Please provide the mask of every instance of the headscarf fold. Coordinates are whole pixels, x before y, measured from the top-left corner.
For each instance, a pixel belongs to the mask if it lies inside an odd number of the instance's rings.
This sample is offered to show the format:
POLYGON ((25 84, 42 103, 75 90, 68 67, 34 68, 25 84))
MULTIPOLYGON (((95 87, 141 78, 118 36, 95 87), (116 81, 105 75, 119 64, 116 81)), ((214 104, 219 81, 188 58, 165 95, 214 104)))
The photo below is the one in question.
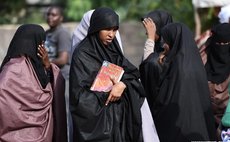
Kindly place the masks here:
POLYGON ((95 32, 99 31, 103 29, 114 27, 120 28, 119 27, 119 18, 118 16, 112 9, 108 8, 102 8, 100 9, 96 9, 96 11, 94 11, 90 20, 90 26, 88 30, 88 34, 91 34, 95 32), (105 21, 107 22, 102 22, 105 21), (101 16, 102 15, 104 16, 101 16), (117 20, 114 20, 115 19, 117 20))

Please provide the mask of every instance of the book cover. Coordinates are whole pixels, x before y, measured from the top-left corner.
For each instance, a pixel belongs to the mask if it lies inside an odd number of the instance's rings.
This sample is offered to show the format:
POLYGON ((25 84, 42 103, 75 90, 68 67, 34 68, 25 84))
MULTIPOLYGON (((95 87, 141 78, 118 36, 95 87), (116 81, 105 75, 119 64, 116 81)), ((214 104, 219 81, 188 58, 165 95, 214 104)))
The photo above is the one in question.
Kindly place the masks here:
POLYGON ((111 77, 115 79, 115 82, 119 82, 124 72, 123 68, 115 64, 111 63, 107 61, 103 61, 103 63, 93 83, 90 89, 90 90, 95 91, 104 92, 108 92, 112 89, 113 83, 111 80, 111 77))

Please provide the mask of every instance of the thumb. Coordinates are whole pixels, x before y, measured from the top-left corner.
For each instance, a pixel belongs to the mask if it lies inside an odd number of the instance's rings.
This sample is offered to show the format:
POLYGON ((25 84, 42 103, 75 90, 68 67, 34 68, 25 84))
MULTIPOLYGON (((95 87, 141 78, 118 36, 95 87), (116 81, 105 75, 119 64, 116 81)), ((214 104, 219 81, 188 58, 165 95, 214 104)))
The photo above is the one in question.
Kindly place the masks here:
POLYGON ((110 79, 112 81, 113 85, 117 83, 115 77, 113 76, 111 76, 110 79))

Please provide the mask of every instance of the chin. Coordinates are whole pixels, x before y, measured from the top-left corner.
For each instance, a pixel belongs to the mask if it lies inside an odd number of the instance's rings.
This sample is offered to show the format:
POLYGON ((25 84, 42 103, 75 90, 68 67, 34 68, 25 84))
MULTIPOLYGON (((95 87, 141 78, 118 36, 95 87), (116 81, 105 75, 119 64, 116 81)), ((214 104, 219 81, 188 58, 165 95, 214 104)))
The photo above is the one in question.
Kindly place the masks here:
POLYGON ((106 46, 110 45, 112 43, 108 42, 104 42, 103 44, 106 46))

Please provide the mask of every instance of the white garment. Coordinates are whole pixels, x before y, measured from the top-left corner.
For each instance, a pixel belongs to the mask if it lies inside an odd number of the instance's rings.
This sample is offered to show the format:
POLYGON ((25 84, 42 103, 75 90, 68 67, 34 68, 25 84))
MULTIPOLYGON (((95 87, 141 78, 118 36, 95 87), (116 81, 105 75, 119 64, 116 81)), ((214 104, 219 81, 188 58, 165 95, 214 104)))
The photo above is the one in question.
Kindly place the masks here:
POLYGON ((213 7, 222 6, 230 4, 230 0, 192 0, 192 5, 193 3, 194 7, 198 8, 202 8, 213 7))
POLYGON ((220 23, 229 23, 230 15, 230 4, 222 7, 221 8, 221 9, 218 15, 218 16, 220 23))
POLYGON ((159 138, 156 130, 155 125, 153 121, 152 115, 151 114, 150 109, 148 105, 147 100, 145 99, 143 104, 141 108, 142 124, 142 129, 144 142, 159 142, 159 138))
MULTIPOLYGON (((89 26, 90 26, 90 20, 91 16, 94 11, 95 10, 90 10, 88 11, 84 14, 82 19, 78 25, 76 27, 73 33, 72 40, 71 51, 70 55, 70 59, 72 59, 72 55, 75 49, 78 45, 87 35, 89 26)), ((116 32, 116 37, 121 48, 122 53, 123 51, 123 49, 120 36, 119 31, 116 32)))
POLYGON ((155 41, 151 39, 147 39, 145 43, 144 49, 143 60, 143 62, 146 58, 147 60, 147 58, 150 54, 154 52, 155 45, 155 41))

